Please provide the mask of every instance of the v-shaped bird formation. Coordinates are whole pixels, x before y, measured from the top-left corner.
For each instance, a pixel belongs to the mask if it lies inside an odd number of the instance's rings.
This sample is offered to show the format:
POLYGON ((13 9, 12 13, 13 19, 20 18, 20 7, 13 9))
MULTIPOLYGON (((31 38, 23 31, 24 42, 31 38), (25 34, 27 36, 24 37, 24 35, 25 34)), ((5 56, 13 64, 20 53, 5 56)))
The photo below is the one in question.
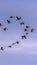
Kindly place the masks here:
MULTIPOLYGON (((18 22, 17 23, 19 22, 18 26, 20 24, 21 27, 23 25, 25 28, 23 29, 23 32, 25 32, 25 34, 21 35, 21 39, 23 40, 23 39, 27 39, 27 36, 29 34, 29 32, 34 32, 34 29, 33 28, 31 28, 31 26, 28 25, 26 25, 26 22, 21 21, 22 20, 22 17, 19 17, 19 16, 10 16, 9 19, 6 20, 7 24, 9 25, 9 24, 12 24, 12 22, 10 21, 10 19, 13 19, 13 18, 16 19, 18 22), (19 21, 20 21, 20 22, 19 21)), ((20 41, 17 40, 15 43, 14 42, 12 44, 7 46, 7 48, 12 48, 12 46, 13 46, 17 44, 17 45, 20 44, 20 41)), ((0 22, 0 27, 2 27, 4 32, 5 31, 5 32, 8 31, 8 28, 7 27, 3 27, 4 25, 0 22)), ((5 48, 3 46, 2 47, 0 47, 0 50, 2 50, 3 51, 5 48)), ((18 33, 17 33, 18 34, 18 33)))

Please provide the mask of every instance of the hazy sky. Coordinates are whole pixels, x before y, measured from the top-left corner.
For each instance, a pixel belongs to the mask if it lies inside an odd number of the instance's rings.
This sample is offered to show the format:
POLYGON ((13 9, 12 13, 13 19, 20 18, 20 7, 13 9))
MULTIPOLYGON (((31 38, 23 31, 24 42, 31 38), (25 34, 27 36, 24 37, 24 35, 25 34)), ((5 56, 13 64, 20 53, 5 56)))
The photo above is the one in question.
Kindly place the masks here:
POLYGON ((0 65, 37 65, 37 0, 0 0, 0 20, 3 24, 4 26, 3 27, 7 26, 5 27, 8 27, 8 31, 4 32, 2 28, 0 28, 0 46, 2 46, 6 47, 4 51, 3 50, 2 54, 0 50, 0 65), (18 26, 19 22, 14 19, 10 21, 13 23, 9 25, 6 23, 7 18, 8 20, 10 15, 17 16, 15 15, 21 16, 24 22, 34 28, 35 28, 35 31, 34 32, 29 34, 27 38, 27 39, 22 41, 20 37, 24 32, 23 33, 23 29, 19 24, 18 26), (17 45, 12 48, 13 49, 8 49, 7 46, 13 42, 15 42, 17 40, 21 41, 19 45, 17 47, 17 45), (18 23, 17 24, 17 22, 18 22, 18 23), (18 33, 18 34, 17 35, 17 33, 18 33))

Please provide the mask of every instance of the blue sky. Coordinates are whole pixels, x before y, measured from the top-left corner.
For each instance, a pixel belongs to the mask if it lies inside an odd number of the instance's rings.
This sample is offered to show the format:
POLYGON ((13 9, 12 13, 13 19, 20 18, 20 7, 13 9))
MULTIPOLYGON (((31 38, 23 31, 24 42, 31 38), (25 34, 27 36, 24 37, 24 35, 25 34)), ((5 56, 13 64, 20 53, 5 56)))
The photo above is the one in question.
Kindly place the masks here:
POLYGON ((0 31, 0 46, 4 46, 5 48, 6 49, 2 52, 1 50, 0 53, 0 65, 37 65, 37 0, 5 0, 7 1, 3 0, 0 0, 0 21, 3 23, 4 27, 7 26, 9 30, 5 32, 3 30, 1 26, 0 31), (12 20, 11 19, 12 23, 13 24, 7 25, 6 20, 7 18, 8 20, 10 15, 16 16, 17 15, 22 17, 23 21, 25 21, 25 23, 30 25, 31 27, 35 28, 35 29, 34 33, 30 33, 26 40, 23 40, 23 42, 20 38, 21 34, 23 34, 23 29, 19 24, 18 26, 19 22, 18 21, 12 20), (18 45, 13 46, 13 48, 12 49, 8 49, 7 46, 13 42, 17 41, 15 40, 21 40, 20 44, 17 46, 18 45), (18 23, 17 24, 17 22, 18 22, 18 23), (18 29, 18 27, 19 27, 19 28, 18 29), (18 34, 17 35, 17 33, 18 33, 18 34), (19 35, 19 36, 18 37, 18 35, 19 35))

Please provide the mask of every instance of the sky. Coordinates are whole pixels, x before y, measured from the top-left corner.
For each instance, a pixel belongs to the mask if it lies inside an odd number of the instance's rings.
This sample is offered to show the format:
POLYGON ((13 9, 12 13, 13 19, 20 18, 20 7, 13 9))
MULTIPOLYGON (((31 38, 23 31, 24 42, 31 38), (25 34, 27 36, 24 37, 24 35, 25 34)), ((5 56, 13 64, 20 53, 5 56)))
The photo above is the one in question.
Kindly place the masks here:
POLYGON ((37 0, 0 0, 0 22, 3 23, 4 26, 3 27, 8 27, 8 31, 5 32, 5 30, 4 32, 2 27, 0 29, 0 46, 2 46, 6 49, 2 52, 1 50, 0 53, 0 65, 37 65, 37 0), (10 15, 17 16, 21 16, 22 17, 22 21, 23 21, 27 24, 31 26, 31 27, 35 29, 35 31, 34 32, 29 34, 26 40, 21 40, 21 38, 20 38, 23 33, 24 35, 23 28, 25 27, 20 27, 22 26, 18 25, 20 21, 19 22, 15 19, 12 20, 10 19, 9 18, 10 15), (14 42, 16 42, 18 39, 20 42, 20 44, 18 45, 12 46, 14 47, 10 49, 8 48, 7 47, 7 46, 14 42), (8 25, 6 22, 7 19, 11 20, 12 24, 8 25))

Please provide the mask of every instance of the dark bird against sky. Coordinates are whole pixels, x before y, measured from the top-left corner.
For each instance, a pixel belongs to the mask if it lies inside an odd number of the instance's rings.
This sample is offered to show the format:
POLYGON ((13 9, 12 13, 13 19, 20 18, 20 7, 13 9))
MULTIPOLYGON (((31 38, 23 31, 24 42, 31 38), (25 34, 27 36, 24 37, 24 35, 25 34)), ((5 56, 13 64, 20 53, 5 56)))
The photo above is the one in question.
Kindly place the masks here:
POLYGON ((26 36, 27 35, 30 33, 26 32, 26 36))
POLYGON ((10 16, 9 18, 14 18, 14 16, 10 16))
POLYGON ((7 23, 10 24, 11 22, 11 21, 7 19, 7 23))
POLYGON ((3 26, 0 22, 0 27, 3 26))
POLYGON ((26 29, 24 29, 24 31, 29 31, 26 29))
POLYGON ((3 51, 4 49, 2 46, 0 49, 1 50, 3 51))
POLYGON ((24 22, 19 23, 22 25, 24 25, 24 22))
POLYGON ((26 28, 30 28, 30 26, 26 26, 26 28))
POLYGON ((12 43, 12 45, 15 45, 17 43, 12 43))
POLYGON ((32 28, 31 31, 32 32, 35 30, 32 28))
POLYGON ((17 16, 16 15, 16 19, 19 20, 22 18, 17 16))
POLYGON ((7 47, 11 48, 13 46, 10 45, 7 47))
POLYGON ((8 30, 7 27, 4 27, 3 29, 4 31, 8 30))
POLYGON ((22 39, 26 39, 26 35, 20 36, 22 37, 22 39))
POLYGON ((17 44, 19 44, 19 41, 16 41, 17 44))

